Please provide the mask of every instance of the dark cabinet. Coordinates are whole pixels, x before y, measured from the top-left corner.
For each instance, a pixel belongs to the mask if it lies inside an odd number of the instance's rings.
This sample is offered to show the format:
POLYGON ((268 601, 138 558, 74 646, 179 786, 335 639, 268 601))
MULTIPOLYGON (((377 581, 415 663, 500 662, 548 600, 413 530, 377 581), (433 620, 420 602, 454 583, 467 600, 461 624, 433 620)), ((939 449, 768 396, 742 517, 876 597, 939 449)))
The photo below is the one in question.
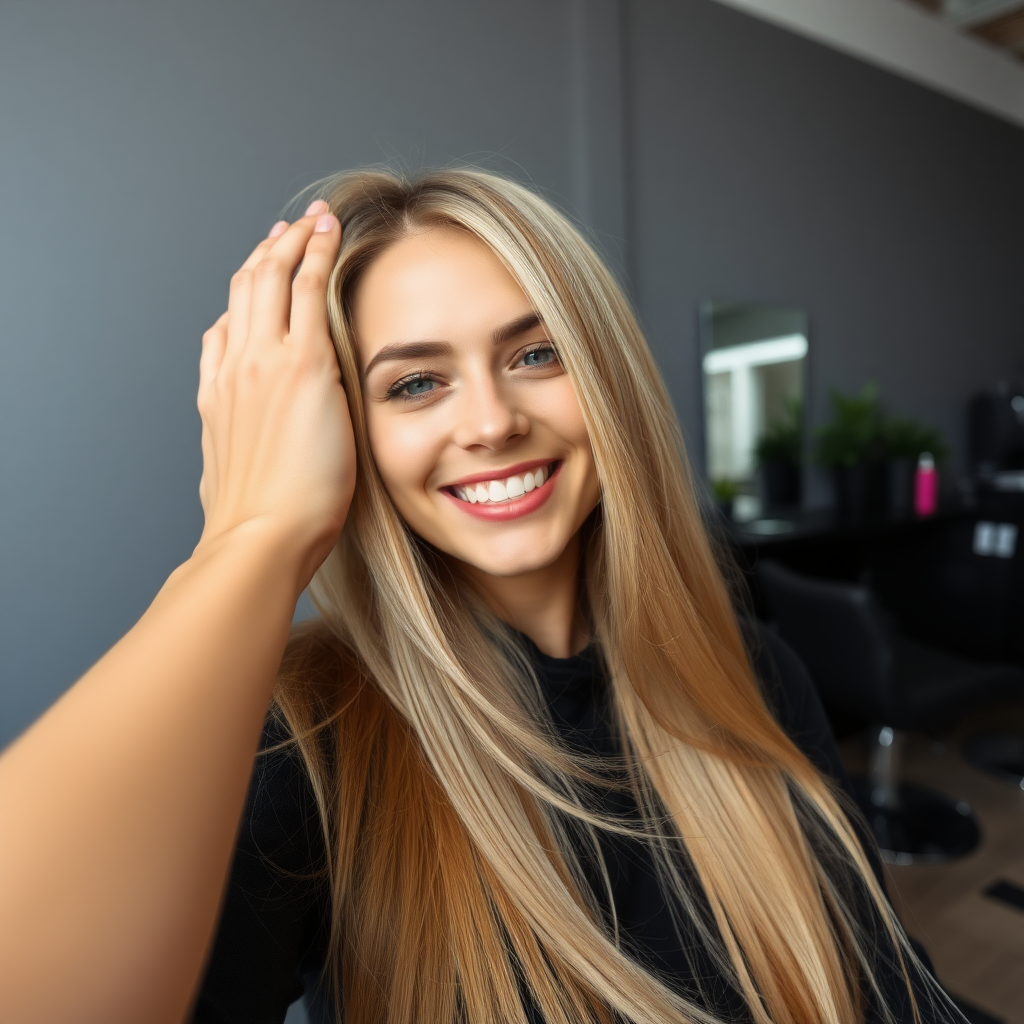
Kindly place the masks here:
POLYGON ((803 574, 824 579, 856 581, 870 585, 901 633, 949 652, 976 659, 1024 663, 1024 494, 994 494, 982 497, 970 508, 946 509, 930 519, 886 519, 853 525, 839 523, 824 513, 793 520, 791 531, 761 537, 753 529, 733 528, 729 536, 740 564, 750 576, 756 609, 761 613, 766 608, 757 585, 757 562, 762 557, 774 559, 803 574))

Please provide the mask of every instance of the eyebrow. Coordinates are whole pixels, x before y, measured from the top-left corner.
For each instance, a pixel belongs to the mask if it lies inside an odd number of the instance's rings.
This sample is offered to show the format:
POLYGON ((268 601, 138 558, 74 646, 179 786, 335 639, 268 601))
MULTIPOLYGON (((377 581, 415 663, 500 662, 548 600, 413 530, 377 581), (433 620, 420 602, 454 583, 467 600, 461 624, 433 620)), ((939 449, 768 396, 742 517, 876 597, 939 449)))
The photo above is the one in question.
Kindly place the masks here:
POLYGON ((493 335, 494 344, 500 344, 508 341, 526 332, 543 323, 543 318, 535 311, 530 312, 494 330, 493 335))
POLYGON ((368 363, 363 373, 364 378, 368 376, 375 366, 383 362, 405 359, 417 359, 452 354, 453 350, 452 346, 446 342, 434 341, 421 341, 419 342, 395 343, 385 346, 376 353, 368 363))
MULTIPOLYGON (((408 359, 417 359, 451 355, 454 350, 449 342, 423 340, 425 341, 401 342, 386 345, 371 358, 363 372, 364 379, 379 363, 408 359)), ((543 319, 538 312, 529 312, 495 329, 492 333, 493 342, 497 345, 505 343, 538 326, 543 323, 543 319)))

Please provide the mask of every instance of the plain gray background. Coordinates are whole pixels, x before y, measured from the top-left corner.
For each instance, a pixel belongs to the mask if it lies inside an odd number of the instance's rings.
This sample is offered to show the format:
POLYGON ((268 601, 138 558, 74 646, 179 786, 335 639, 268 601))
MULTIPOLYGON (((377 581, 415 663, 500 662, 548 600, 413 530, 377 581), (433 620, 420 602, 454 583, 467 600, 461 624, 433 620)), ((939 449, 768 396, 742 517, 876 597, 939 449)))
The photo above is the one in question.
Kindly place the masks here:
MULTIPOLYGON (((703 298, 759 300, 803 306, 811 322, 811 419, 824 419, 829 386, 853 390, 874 379, 891 408, 941 426, 957 453, 951 471, 960 473, 965 403, 975 389, 1021 370, 1024 317, 1024 131, 709 0, 347 0, 122 2, 4 0, 0 22, 0 744, 15 736, 133 623, 174 566, 189 555, 201 529, 199 423, 194 404, 200 336, 224 307, 228 277, 297 191, 331 171, 386 160, 411 168, 468 159, 531 182, 593 232, 626 279, 689 436, 698 438, 697 304, 703 298)), ((822 477, 810 492, 813 503, 830 500, 822 477)))

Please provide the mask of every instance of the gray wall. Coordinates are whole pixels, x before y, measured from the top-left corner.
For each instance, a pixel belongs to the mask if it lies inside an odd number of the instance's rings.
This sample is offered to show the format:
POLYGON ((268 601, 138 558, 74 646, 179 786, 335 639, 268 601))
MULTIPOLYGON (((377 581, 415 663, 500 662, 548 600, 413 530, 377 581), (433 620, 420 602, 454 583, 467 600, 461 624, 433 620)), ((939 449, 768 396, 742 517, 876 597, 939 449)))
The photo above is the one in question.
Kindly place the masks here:
POLYGON ((701 297, 755 299, 803 305, 811 315, 815 412, 820 416, 826 385, 854 388, 873 377, 895 405, 939 424, 958 443, 964 400, 974 387, 1006 372, 1020 341, 1024 247, 1024 132, 706 0, 315 0, 152 3, 5 0, 0 18, 0 744, 15 735, 127 629, 199 536, 199 424, 194 404, 200 334, 222 309, 228 276, 297 190, 332 170, 389 159, 413 166, 468 158, 532 181, 592 228, 629 282, 689 434, 697 427, 696 308, 701 297))
POLYGON ((600 5, 584 19, 580 5, 546 0, 482 3, 477 0, 376 0, 360 3, 319 0, 178 0, 174 3, 5 1, 0 16, 0 283, 0 488, 0 745, 17 733, 133 623, 173 567, 188 556, 201 530, 199 424, 194 398, 201 333, 223 310, 229 276, 300 188, 335 170, 391 159, 411 167, 468 158, 532 181, 570 209, 601 194, 602 175, 581 176, 585 63, 570 43, 585 30, 600 40, 600 5))

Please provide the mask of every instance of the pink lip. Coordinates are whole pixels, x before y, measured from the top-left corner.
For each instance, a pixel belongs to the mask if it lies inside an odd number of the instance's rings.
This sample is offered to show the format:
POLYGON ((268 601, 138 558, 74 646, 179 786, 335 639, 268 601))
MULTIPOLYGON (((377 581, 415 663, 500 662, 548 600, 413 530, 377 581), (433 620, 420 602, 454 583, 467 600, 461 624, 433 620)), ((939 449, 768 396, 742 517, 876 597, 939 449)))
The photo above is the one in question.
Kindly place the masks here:
MULTIPOLYGON (((559 462, 558 466, 544 484, 519 498, 499 503, 469 503, 458 498, 447 488, 441 489, 443 493, 463 511, 478 519, 493 521, 505 521, 524 516, 537 510, 546 502, 552 493, 554 483, 558 477, 563 463, 559 462)), ((522 469, 516 467, 507 474, 511 475, 545 463, 521 463, 522 469)), ((468 483, 501 478, 493 476, 480 476, 460 482, 468 483)))
POLYGON ((539 459, 527 462, 522 462, 506 468, 481 473, 465 477, 445 485, 449 487, 461 486, 494 480, 503 480, 510 476, 522 474, 540 467, 547 467, 554 459, 543 460, 539 459))

